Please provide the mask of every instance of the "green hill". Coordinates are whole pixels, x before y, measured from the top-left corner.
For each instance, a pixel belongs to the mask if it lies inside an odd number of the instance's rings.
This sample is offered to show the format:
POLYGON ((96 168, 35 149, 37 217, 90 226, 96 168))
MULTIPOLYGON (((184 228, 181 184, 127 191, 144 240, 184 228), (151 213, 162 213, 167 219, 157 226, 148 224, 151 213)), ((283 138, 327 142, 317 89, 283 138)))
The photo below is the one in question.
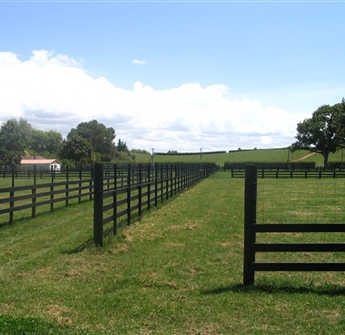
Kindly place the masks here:
MULTIPOLYGON (((166 154, 162 155, 158 154, 154 154, 154 163, 188 163, 209 162, 213 162, 222 167, 225 162, 283 162, 292 161, 315 162, 317 166, 323 166, 323 157, 319 154, 315 154, 306 158, 303 158, 308 155, 309 151, 297 151, 292 153, 286 148, 282 148, 280 149, 267 149, 245 150, 238 150, 225 153, 205 153, 201 155, 198 153, 187 155, 189 154, 166 154)), ((135 162, 140 163, 148 163, 152 162, 152 156, 148 154, 135 154, 135 162)), ((343 151, 339 150, 335 154, 331 154, 329 158, 329 162, 343 162, 343 151)))
MULTIPOLYGON (((288 157, 288 149, 269 149, 265 150, 246 150, 234 151, 225 153, 181 154, 163 154, 165 155, 155 154, 154 157, 154 163, 189 163, 210 162, 214 162, 218 165, 223 166, 225 162, 239 162, 252 161, 265 162, 269 161, 280 162, 285 162, 288 157)), ((135 154, 136 158, 136 162, 141 163, 148 163, 152 161, 152 156, 150 155, 135 154)))

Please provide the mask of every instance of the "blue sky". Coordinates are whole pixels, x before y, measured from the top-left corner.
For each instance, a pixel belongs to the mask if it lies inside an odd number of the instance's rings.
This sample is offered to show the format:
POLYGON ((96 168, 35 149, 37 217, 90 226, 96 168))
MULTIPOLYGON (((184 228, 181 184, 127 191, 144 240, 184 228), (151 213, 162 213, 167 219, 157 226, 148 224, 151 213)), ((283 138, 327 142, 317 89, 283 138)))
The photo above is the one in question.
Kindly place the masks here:
POLYGON ((344 36, 345 31, 344 2, 274 1, 220 1, 153 2, 148 1, 104 2, 0 1, 0 55, 0 96, 4 94, 5 99, 0 99, 0 122, 16 116, 26 118, 35 128, 59 130, 64 136, 79 123, 93 119, 115 128, 117 135, 132 148, 161 151, 176 150, 180 151, 223 150, 242 148, 260 148, 289 146, 294 140, 297 123, 308 117, 321 105, 338 103, 345 96, 344 36))

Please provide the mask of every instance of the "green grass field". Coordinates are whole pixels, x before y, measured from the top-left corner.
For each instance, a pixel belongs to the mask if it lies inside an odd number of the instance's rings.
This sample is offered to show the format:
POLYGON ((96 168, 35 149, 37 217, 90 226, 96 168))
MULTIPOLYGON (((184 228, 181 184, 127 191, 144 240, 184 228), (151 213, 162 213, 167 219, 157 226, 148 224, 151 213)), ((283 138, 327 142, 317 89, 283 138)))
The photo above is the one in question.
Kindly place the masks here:
MULTIPOLYGON (((246 150, 230 152, 226 153, 204 154, 202 156, 198 155, 154 155, 154 161, 158 163, 186 163, 213 162, 223 168, 225 162, 285 162, 293 160, 299 160, 309 153, 306 151, 297 151, 292 153, 287 149, 258 149, 256 150, 246 150)), ((301 161, 307 162, 315 162, 317 166, 323 166, 323 158, 321 154, 316 154, 301 161)), ((153 161, 151 155, 135 154, 137 164, 138 163, 149 163, 153 161)), ((341 149, 335 153, 329 156, 329 162, 339 162, 343 161, 343 153, 341 149)))
MULTIPOLYGON (((244 179, 230 179, 229 173, 219 172, 167 202, 161 207, 147 214, 138 222, 122 229, 116 237, 107 235, 104 248, 96 248, 92 242, 93 207, 91 201, 41 215, 34 219, 17 221, 15 225, 0 227, 0 334, 100 334, 165 334, 207 335, 230 334, 343 334, 345 330, 345 283, 343 273, 257 273, 254 287, 242 287, 243 233, 243 205, 244 179)), ((292 212, 296 221, 309 219, 310 212, 322 211, 319 196, 311 196, 307 205, 309 214, 293 209, 307 190, 314 194, 318 188, 315 180, 291 180, 287 189, 287 181, 273 180, 258 181, 259 197, 259 220, 291 219, 292 212), (284 194, 288 197, 296 196, 291 206, 275 201, 284 194)), ((293 258, 300 260, 313 259, 317 256, 326 261, 343 261, 342 255, 329 253, 318 256, 303 253, 293 258)), ((344 186, 337 181, 322 184, 323 191, 342 198, 344 186)), ((332 213, 342 209, 344 202, 340 199, 332 213)), ((327 240, 335 238, 325 233, 323 239, 327 240)), ((282 236, 284 240, 301 236, 282 236)), ((333 221, 342 220, 341 213, 333 221)), ((281 256, 273 255, 274 259, 279 261, 281 256)))

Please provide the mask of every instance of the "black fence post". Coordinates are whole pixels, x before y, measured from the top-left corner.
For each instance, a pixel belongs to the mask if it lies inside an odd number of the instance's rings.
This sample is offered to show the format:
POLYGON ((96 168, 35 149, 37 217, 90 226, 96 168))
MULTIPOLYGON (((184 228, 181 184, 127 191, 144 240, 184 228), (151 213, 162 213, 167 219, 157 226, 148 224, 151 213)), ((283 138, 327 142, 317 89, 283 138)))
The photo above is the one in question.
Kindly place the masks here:
POLYGON ((164 167, 164 165, 162 162, 160 166, 161 167, 160 170, 160 193, 161 203, 163 203, 164 199, 164 169, 163 171, 164 167))
POLYGON ((178 164, 174 164, 174 194, 178 193, 177 192, 178 175, 178 164))
POLYGON ((158 205, 158 164, 155 164, 155 172, 154 170, 155 174, 155 207, 159 206, 158 205))
POLYGON ((147 164, 147 173, 148 177, 147 186, 147 191, 148 197, 147 195, 148 199, 147 197, 148 204, 147 207, 149 211, 151 208, 151 164, 147 164))
POLYGON ((130 225, 131 223, 131 166, 132 165, 128 164, 127 177, 128 178, 127 181, 127 224, 130 225))
POLYGON ((99 246, 103 246, 103 164, 96 163, 94 170, 94 243, 99 246))
POLYGON ((243 285, 250 285, 254 284, 255 273, 252 266, 255 261, 255 253, 254 249, 255 237, 254 225, 256 224, 256 210, 257 188, 257 167, 254 165, 246 165, 245 186, 245 200, 244 237, 244 258, 243 281, 243 285))
POLYGON ((117 200, 118 202, 117 193, 117 175, 118 173, 117 168, 117 164, 114 164, 113 167, 114 178, 114 182, 113 201, 113 205, 114 203, 113 210, 113 214, 114 218, 113 223, 113 234, 116 235, 117 233, 117 217, 118 211, 117 200))
POLYGON ((80 165, 79 168, 79 189, 78 193, 79 195, 78 199, 78 203, 81 203, 82 192, 81 187, 82 189, 82 174, 83 170, 82 169, 82 165, 80 165))
POLYGON ((142 215, 142 186, 143 182, 142 169, 142 164, 139 164, 139 178, 138 183, 139 181, 138 190, 138 216, 141 217, 142 215))
POLYGON ((65 189, 66 207, 68 207, 69 199, 69 167, 67 164, 66 169, 66 180, 65 189))
POLYGON ((166 200, 170 199, 169 198, 169 165, 170 167, 169 163, 166 164, 165 179, 165 183, 166 191, 165 189, 166 196, 166 200))
POLYGON ((32 216, 33 218, 36 217, 36 194, 37 174, 37 166, 35 165, 33 166, 34 170, 33 172, 34 174, 33 183, 34 185, 32 189, 32 216))
POLYGON ((90 193, 89 200, 91 201, 93 197, 94 178, 94 164, 92 164, 90 168, 90 173, 89 190, 89 195, 90 193))
MULTIPOLYGON (((15 166, 13 163, 11 167, 12 171, 10 172, 12 172, 11 177, 12 177, 11 184, 10 198, 13 199, 14 197, 15 178, 15 166)), ((14 214, 12 210, 9 215, 9 220, 10 224, 13 224, 14 216, 14 214)), ((13 208, 14 206, 14 200, 10 201, 10 208, 13 208)))
POLYGON ((169 176, 170 180, 170 193, 171 197, 172 197, 174 193, 173 184, 174 186, 173 175, 173 168, 174 168, 173 164, 170 164, 170 178, 169 176))
POLYGON ((54 176, 53 172, 54 174, 53 166, 51 166, 51 178, 50 195, 50 211, 53 212, 54 208, 54 176))

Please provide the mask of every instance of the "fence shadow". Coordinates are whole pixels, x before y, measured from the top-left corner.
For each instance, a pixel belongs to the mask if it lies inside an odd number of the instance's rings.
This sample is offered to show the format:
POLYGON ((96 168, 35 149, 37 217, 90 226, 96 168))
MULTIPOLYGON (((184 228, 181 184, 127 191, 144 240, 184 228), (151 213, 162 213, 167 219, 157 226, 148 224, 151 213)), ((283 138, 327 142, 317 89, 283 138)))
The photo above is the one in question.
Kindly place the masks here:
POLYGON ((2 222, 4 223, 0 223, 0 230, 8 226, 9 226, 11 225, 7 222, 2 222))
POLYGON ((203 291, 201 292, 205 295, 216 295, 230 293, 243 293, 258 292, 272 294, 311 294, 331 296, 345 296, 345 286, 327 285, 327 284, 320 286, 316 287, 310 286, 293 286, 288 284, 280 285, 267 285, 263 284, 253 285, 247 285, 237 284, 235 285, 225 286, 203 291))
MULTIPOLYGON (((92 248, 95 247, 94 238, 91 238, 81 244, 75 248, 71 250, 65 250, 61 252, 64 254, 75 254, 79 253, 88 248, 92 248)), ((108 228, 108 229, 104 231, 104 237, 111 235, 113 235, 113 230, 112 228, 108 228)), ((125 224, 125 221, 123 221, 122 223, 121 221, 121 226, 125 224)))
POLYGON ((90 239, 81 244, 75 248, 71 250, 65 250, 61 252, 64 254, 75 254, 79 253, 88 248, 94 245, 94 243, 93 238, 90 238, 90 239))

